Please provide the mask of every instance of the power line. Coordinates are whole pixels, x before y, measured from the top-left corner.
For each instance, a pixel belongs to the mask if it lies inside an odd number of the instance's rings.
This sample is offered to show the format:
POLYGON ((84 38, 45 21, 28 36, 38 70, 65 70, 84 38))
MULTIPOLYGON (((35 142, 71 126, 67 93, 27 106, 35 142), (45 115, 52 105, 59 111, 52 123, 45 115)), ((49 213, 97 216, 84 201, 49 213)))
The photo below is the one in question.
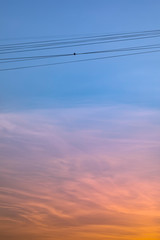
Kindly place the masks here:
POLYGON ((160 44, 156 44, 152 45, 145 45, 134 47, 123 48, 102 50, 94 51, 81 52, 75 53, 59 54, 53 55, 49 55, 33 56, 27 57, 9 58, 0 58, 0 63, 21 62, 19 61, 23 61, 38 60, 39 60, 51 58, 67 57, 83 55, 96 54, 110 53, 115 52, 130 51, 145 50, 150 49, 160 48, 160 44))
POLYGON ((137 35, 156 34, 160 34, 160 29, 156 30, 141 31, 137 32, 128 32, 108 34, 93 35, 89 36, 89 35, 81 37, 64 38, 58 39, 53 39, 45 41, 44 40, 42 41, 38 41, 26 42, 11 44, 6 44, 0 45, 0 47, 11 46, 24 45, 42 43, 46 43, 54 41, 54 42, 65 41, 76 40, 76 39, 80 40, 93 38, 110 37, 119 37, 128 36, 132 37, 132 35, 137 36, 137 35))
POLYGON ((144 54, 155 53, 160 52, 160 50, 155 50, 151 51, 139 52, 126 54, 116 55, 101 57, 85 59, 76 60, 71 61, 59 62, 54 63, 46 64, 33 65, 20 67, 8 68, 0 69, 0 71, 6 71, 22 69, 33 68, 48 66, 58 65, 65 64, 80 62, 85 62, 99 60, 113 58, 117 58, 121 57, 137 55, 144 54))
MULTIPOLYGON (((156 30, 145 31, 133 32, 121 33, 94 35, 86 35, 82 37, 70 37, 66 38, 38 41, 20 42, 22 43, 0 44, 0 54, 7 54, 27 52, 53 49, 77 47, 80 46, 91 46, 97 44, 103 44, 127 41, 139 40, 153 38, 160 38, 160 29, 156 30)), ((107 56, 87 59, 87 58, 80 59, 63 62, 58 62, 47 64, 42 64, 26 66, 19 66, 10 68, 6 68, 0 69, 0 71, 4 71, 11 70, 37 67, 53 65, 64 64, 75 62, 79 62, 95 60, 101 59, 118 57, 149 53, 154 52, 159 52, 160 44, 149 44, 151 45, 131 46, 133 47, 121 48, 105 49, 90 51, 84 51, 80 52, 75 51, 76 49, 72 52, 60 54, 40 55, 22 56, 22 54, 18 57, 5 57, 0 58, 0 64, 6 64, 20 62, 38 60, 42 60, 55 58, 70 57, 91 55, 95 54, 118 53, 115 55, 107 56), (123 54, 116 55, 121 52, 123 52, 123 54), (150 51, 144 51, 148 49, 150 51)))
MULTIPOLYGON (((93 32, 88 34, 89 33, 85 34, 84 33, 78 34, 67 34, 51 35, 39 36, 21 37, 5 38, 0 38, 0 41, 10 41, 21 40, 38 39, 54 39, 52 38, 57 39, 71 39, 69 38, 75 39, 87 37, 93 37, 101 35, 114 35, 129 34, 131 33, 136 34, 141 32, 148 33, 152 32, 156 32, 160 31, 160 29, 151 29, 153 30, 148 30, 128 32, 120 32, 116 33, 114 32, 110 33, 112 32, 105 34, 100 33, 102 34, 98 33, 100 34, 94 32, 93 34, 93 32)), ((32 40, 32 42, 36 42, 34 41, 32 40)), ((30 41, 31 43, 31 40, 30 41)))
POLYGON ((160 37, 160 31, 156 33, 151 35, 150 34, 148 35, 140 34, 142 35, 133 35, 122 36, 106 37, 95 39, 91 39, 87 40, 85 39, 76 41, 62 42, 54 42, 46 43, 39 45, 32 45, 24 46, 26 45, 20 46, 2 47, 2 44, 0 50, 0 54, 8 54, 13 53, 28 52, 33 51, 46 50, 60 48, 64 48, 82 46, 93 45, 98 44, 102 44, 116 42, 128 41, 135 40, 146 39, 151 38, 155 38, 160 37))

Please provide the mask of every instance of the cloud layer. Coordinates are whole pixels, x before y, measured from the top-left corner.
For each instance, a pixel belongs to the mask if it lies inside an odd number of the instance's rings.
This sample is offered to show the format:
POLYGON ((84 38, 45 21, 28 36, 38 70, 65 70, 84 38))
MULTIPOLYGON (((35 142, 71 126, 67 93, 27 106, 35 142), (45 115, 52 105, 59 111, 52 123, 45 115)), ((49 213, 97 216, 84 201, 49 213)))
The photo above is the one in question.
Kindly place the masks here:
POLYGON ((2 239, 55 239, 59 240, 68 239, 112 239, 117 240, 128 239, 147 240, 151 239, 158 240, 160 236, 159 226, 160 220, 160 194, 159 190, 160 154, 160 112, 143 109, 132 108, 125 106, 111 106, 99 108, 77 108, 50 110, 29 111, 18 113, 5 113, 0 115, 0 149, 1 153, 0 162, 0 222, 0 235, 2 239))

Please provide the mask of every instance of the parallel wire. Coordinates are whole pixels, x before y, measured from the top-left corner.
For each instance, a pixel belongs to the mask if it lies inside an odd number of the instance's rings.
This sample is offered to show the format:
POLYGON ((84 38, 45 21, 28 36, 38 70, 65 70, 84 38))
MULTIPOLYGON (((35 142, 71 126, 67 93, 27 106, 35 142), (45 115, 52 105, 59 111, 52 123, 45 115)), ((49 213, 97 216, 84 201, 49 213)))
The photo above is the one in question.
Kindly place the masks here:
MULTIPOLYGON (((86 46, 98 44, 102 44, 118 42, 138 40, 146 39, 151 38, 160 38, 160 29, 154 30, 137 32, 133 32, 113 34, 106 34, 78 37, 63 38, 59 39, 54 39, 42 41, 34 41, 17 43, 5 44, 0 44, 0 54, 7 54, 27 52, 34 51, 46 50, 60 48, 68 48, 82 46, 86 46)), ((160 44, 152 44, 148 45, 145 45, 133 47, 108 49, 92 51, 79 52, 59 54, 45 55, 26 56, 14 57, 0 58, 0 64, 7 63, 12 63, 28 61, 35 60, 40 60, 65 57, 82 56, 95 54, 114 53, 125 52, 122 54, 110 55, 102 57, 90 58, 79 59, 75 60, 58 62, 53 63, 14 67, 8 68, 4 68, 0 69, 0 71, 5 71, 21 69, 40 67, 45 66, 65 64, 77 62, 83 62, 103 59, 114 58, 143 54, 158 52, 160 51, 160 44), (130 53, 124 53, 126 52, 132 52, 130 53), (143 51, 148 50, 150 51, 143 51)))
POLYGON ((160 48, 160 44, 155 44, 153 45, 146 45, 135 47, 122 48, 114 49, 93 51, 83 52, 74 53, 60 54, 52 55, 34 56, 28 57, 10 58, 0 58, 0 63, 20 62, 22 61, 39 60, 51 58, 64 57, 69 57, 77 55, 77 56, 82 55, 97 54, 108 53, 117 52, 126 51, 130 51, 145 50, 150 49, 160 48))
POLYGON ((155 50, 151 51, 139 52, 126 54, 116 55, 101 57, 94 58, 84 59, 69 61, 59 62, 47 64, 32 65, 28 66, 18 67, 12 68, 8 68, 0 69, 0 71, 6 71, 22 69, 33 68, 49 66, 51 66, 65 64, 80 62, 83 62, 92 61, 105 59, 114 58, 129 56, 144 54, 155 53, 160 52, 160 50, 155 50))
POLYGON ((75 40, 77 39, 79 40, 95 38, 108 37, 117 37, 130 36, 130 37, 134 35, 155 34, 160 34, 160 29, 158 30, 143 31, 135 32, 129 32, 114 34, 116 33, 112 34, 106 34, 96 35, 80 37, 68 38, 50 40, 37 41, 27 42, 11 44, 6 44, 0 45, 0 47, 15 46, 20 45, 18 46, 24 45, 42 43, 54 42, 65 41, 75 40))
POLYGON ((58 42, 55 40, 50 41, 47 43, 36 44, 32 44, 28 43, 27 45, 9 46, 0 46, 0 50, 10 50, 14 49, 31 48, 35 47, 34 48, 47 46, 58 45, 70 44, 82 43, 95 41, 110 40, 108 41, 113 40, 126 39, 130 38, 145 37, 158 37, 160 36, 160 32, 157 34, 147 35, 145 34, 129 35, 120 36, 110 37, 102 37, 89 39, 85 40, 87 39, 72 41, 58 41, 58 42))
POLYGON ((88 40, 84 40, 76 42, 77 41, 68 42, 64 44, 63 46, 64 42, 56 43, 44 44, 40 46, 31 46, 25 47, 25 46, 17 48, 13 47, 12 47, 9 52, 9 49, 0 49, 0 54, 18 53, 23 52, 37 51, 42 50, 46 50, 60 48, 66 48, 71 47, 84 46, 97 44, 101 44, 115 42, 119 42, 126 41, 143 39, 154 38, 160 37, 160 32, 157 34, 146 36, 136 37, 132 35, 132 37, 130 36, 117 37, 111 38, 106 38, 103 42, 102 40, 101 42, 102 38, 97 40, 98 39, 93 39, 88 42, 87 42, 88 40), (112 39, 114 40, 109 40, 112 39), (75 44, 76 43, 78 44, 75 44))

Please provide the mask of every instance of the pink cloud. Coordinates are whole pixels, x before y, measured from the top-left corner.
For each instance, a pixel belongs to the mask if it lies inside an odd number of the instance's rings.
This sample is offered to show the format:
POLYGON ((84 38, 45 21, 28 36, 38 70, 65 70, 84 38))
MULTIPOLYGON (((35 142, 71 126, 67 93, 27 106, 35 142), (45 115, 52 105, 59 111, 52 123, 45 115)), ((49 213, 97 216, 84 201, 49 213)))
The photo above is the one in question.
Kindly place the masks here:
POLYGON ((0 146, 1 152, 0 167, 0 205, 1 217, 0 236, 8 240, 12 235, 12 239, 51 239, 55 237, 59 240, 68 239, 104 239, 108 238, 113 239, 146 239, 145 235, 153 236, 157 240, 159 236, 158 223, 160 216, 159 172, 160 126, 157 121, 160 117, 160 112, 141 109, 132 109, 126 106, 112 106, 114 107, 71 109, 43 110, 34 112, 8 113, 0 115, 0 146))

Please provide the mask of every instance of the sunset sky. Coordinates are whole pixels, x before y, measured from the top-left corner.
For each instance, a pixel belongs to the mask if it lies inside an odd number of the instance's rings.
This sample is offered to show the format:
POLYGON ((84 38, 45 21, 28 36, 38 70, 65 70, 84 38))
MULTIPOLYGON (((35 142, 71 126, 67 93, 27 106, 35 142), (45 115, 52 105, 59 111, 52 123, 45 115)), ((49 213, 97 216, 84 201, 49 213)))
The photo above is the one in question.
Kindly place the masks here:
MULTIPOLYGON (((101 240, 160 240, 160 70, 159 66, 160 58, 160 53, 149 54, 60 65, 10 71, 0 71, 0 239, 5 240, 101 240)), ((75 36, 122 33, 160 29, 160 0, 112 0, 83 0, 79 1, 67 0, 26 0, 0 0, 0 45, 7 44, 75 36)), ((146 39, 128 42, 114 43, 102 46, 89 46, 67 49, 66 52, 89 51, 103 49, 138 46, 148 44, 159 44, 160 37, 155 39, 146 39)), ((0 64, 0 69, 20 66, 16 63, 0 64)), ((48 50, 47 54, 58 54, 64 53, 62 49, 48 50)), ((42 63, 55 63, 53 59, 42 63)), ((29 63, 22 63, 22 67, 29 63)), ((5 55, 0 53, 0 58, 5 55)), ((37 64, 42 64, 40 59, 37 64)))

